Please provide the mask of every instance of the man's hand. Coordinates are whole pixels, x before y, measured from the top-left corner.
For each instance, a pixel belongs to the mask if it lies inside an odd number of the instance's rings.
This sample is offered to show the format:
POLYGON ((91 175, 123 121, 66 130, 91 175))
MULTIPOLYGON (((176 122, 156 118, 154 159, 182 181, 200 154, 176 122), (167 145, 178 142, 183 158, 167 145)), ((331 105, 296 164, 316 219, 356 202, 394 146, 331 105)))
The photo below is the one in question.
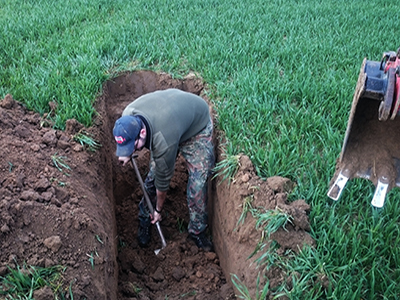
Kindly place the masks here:
POLYGON ((124 157, 118 157, 118 159, 122 164, 124 167, 131 159, 131 157, 127 157, 123 156, 124 157))
POLYGON ((157 213, 155 209, 154 211, 154 215, 153 217, 150 213, 151 220, 152 219, 151 223, 154 224, 157 222, 162 220, 161 214, 157 213))
POLYGON ((165 202, 167 192, 165 191, 159 191, 157 188, 156 193, 156 203, 154 211, 154 216, 151 216, 152 220, 152 222, 150 223, 154 224, 158 221, 161 221, 162 219, 161 214, 160 214, 165 202))

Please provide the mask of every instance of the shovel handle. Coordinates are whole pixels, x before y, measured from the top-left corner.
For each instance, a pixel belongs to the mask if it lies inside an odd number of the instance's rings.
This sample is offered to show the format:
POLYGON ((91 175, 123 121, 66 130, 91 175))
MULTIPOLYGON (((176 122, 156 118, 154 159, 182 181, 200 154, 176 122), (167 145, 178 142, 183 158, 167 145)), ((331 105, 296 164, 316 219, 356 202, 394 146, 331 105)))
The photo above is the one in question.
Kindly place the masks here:
MULTIPOLYGON (((145 188, 144 184, 139 171, 138 167, 134 158, 134 156, 132 156, 131 159, 132 164, 136 173, 136 175, 141 186, 147 205, 151 215, 154 215, 154 209, 150 199, 145 188)), ((162 232, 161 229, 159 222, 157 221, 155 224, 158 232, 160 236, 162 244, 162 248, 165 248, 166 246, 166 242, 162 232)))

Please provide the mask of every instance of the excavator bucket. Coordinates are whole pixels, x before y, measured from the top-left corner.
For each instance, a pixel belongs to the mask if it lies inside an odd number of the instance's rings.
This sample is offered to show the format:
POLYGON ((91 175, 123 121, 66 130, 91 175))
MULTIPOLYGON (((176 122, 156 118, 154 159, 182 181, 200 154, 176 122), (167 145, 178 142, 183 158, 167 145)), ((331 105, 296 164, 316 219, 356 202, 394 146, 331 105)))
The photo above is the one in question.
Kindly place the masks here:
POLYGON ((336 169, 328 191, 328 196, 334 200, 338 200, 348 180, 358 177, 372 181, 376 188, 371 203, 374 207, 383 207, 387 193, 396 186, 400 187, 400 117, 396 118, 398 114, 400 101, 399 100, 400 78, 398 77, 400 61, 400 49, 396 52, 385 52, 381 61, 370 61, 364 58, 356 86, 341 153, 337 160, 336 169))

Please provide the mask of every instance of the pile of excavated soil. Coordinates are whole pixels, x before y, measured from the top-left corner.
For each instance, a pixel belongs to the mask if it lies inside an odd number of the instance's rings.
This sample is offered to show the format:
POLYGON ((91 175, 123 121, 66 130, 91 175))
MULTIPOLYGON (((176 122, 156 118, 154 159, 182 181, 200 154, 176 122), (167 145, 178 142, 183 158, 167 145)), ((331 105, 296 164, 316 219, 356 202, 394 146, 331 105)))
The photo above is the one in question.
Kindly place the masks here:
MULTIPOLYGON (((168 245, 157 256, 154 251, 162 246, 156 230, 152 228, 152 242, 148 248, 141 249, 136 242, 138 223, 138 204, 143 194, 131 165, 122 167, 115 156, 115 148, 112 132, 114 122, 120 115, 125 106, 141 95, 156 90, 174 87, 203 96, 203 84, 197 77, 191 76, 181 80, 172 79, 168 74, 158 74, 148 71, 124 74, 104 84, 103 93, 96 102, 97 115, 91 128, 85 128, 74 120, 68 120, 65 132, 52 129, 51 119, 29 111, 9 94, 0 103, 0 141, 3 145, 0 154, 0 276, 5 276, 9 271, 7 267, 29 265, 46 267, 61 265, 67 267, 64 274, 65 290, 71 285, 74 299, 235 299, 230 276, 235 273, 254 293, 258 269, 247 258, 253 251, 262 235, 255 228, 253 218, 247 217, 242 225, 236 226, 242 211, 241 203, 250 195, 253 199, 253 205, 273 209, 277 207, 295 216, 293 224, 271 236, 285 249, 297 251, 304 243, 313 244, 307 232, 309 226, 307 214, 309 207, 303 200, 287 203, 286 196, 290 182, 282 178, 272 178, 264 181, 257 177, 249 159, 244 155, 240 160, 240 169, 233 184, 212 180, 209 206, 211 219, 209 232, 212 236, 216 251, 208 253, 198 249, 188 237, 186 229, 189 219, 186 201, 186 189, 187 175, 184 161, 179 157, 163 211, 162 229, 168 245), (91 136, 102 145, 94 152, 72 138, 80 131, 91 136)), ((149 152, 143 151, 136 160, 143 178, 148 170, 149 152)), ((284 276, 278 269, 266 274, 274 285, 281 283, 284 276)), ((35 292, 35 299, 49 299, 49 289, 43 289, 35 292)), ((221 154, 215 137, 217 157, 221 154)), ((56 112, 57 104, 52 102, 52 110, 56 112)))
MULTIPOLYGON (((110 168, 111 157, 107 158, 103 151, 91 152, 85 149, 71 138, 82 126, 72 120, 67 125, 67 131, 63 132, 49 128, 48 118, 41 118, 39 114, 28 111, 22 104, 13 100, 8 94, 0 103, 0 140, 2 144, 0 155, 1 166, 0 171, 0 276, 5 276, 8 271, 7 266, 14 268, 21 267, 25 264, 42 267, 61 265, 67 267, 65 274, 65 282, 67 287, 71 284, 75 299, 114 299, 117 286, 118 267, 116 259, 116 243, 115 216, 112 189, 112 178, 104 175, 110 168)), ((34 294, 35 299, 49 299, 48 290, 44 289, 34 294)))

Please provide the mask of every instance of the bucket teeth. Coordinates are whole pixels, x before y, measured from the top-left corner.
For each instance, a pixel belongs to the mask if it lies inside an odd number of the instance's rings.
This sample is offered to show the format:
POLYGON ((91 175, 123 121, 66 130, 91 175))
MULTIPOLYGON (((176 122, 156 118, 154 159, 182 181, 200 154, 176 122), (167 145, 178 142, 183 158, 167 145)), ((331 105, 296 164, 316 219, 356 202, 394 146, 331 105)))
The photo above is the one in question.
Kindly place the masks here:
POLYGON ((338 200, 346 184, 349 179, 348 177, 344 175, 340 172, 334 183, 332 185, 328 192, 327 196, 334 200, 338 200))
POLYGON ((371 203, 374 207, 381 208, 382 208, 384 204, 386 195, 388 188, 388 183, 383 183, 379 178, 378 183, 371 203))

